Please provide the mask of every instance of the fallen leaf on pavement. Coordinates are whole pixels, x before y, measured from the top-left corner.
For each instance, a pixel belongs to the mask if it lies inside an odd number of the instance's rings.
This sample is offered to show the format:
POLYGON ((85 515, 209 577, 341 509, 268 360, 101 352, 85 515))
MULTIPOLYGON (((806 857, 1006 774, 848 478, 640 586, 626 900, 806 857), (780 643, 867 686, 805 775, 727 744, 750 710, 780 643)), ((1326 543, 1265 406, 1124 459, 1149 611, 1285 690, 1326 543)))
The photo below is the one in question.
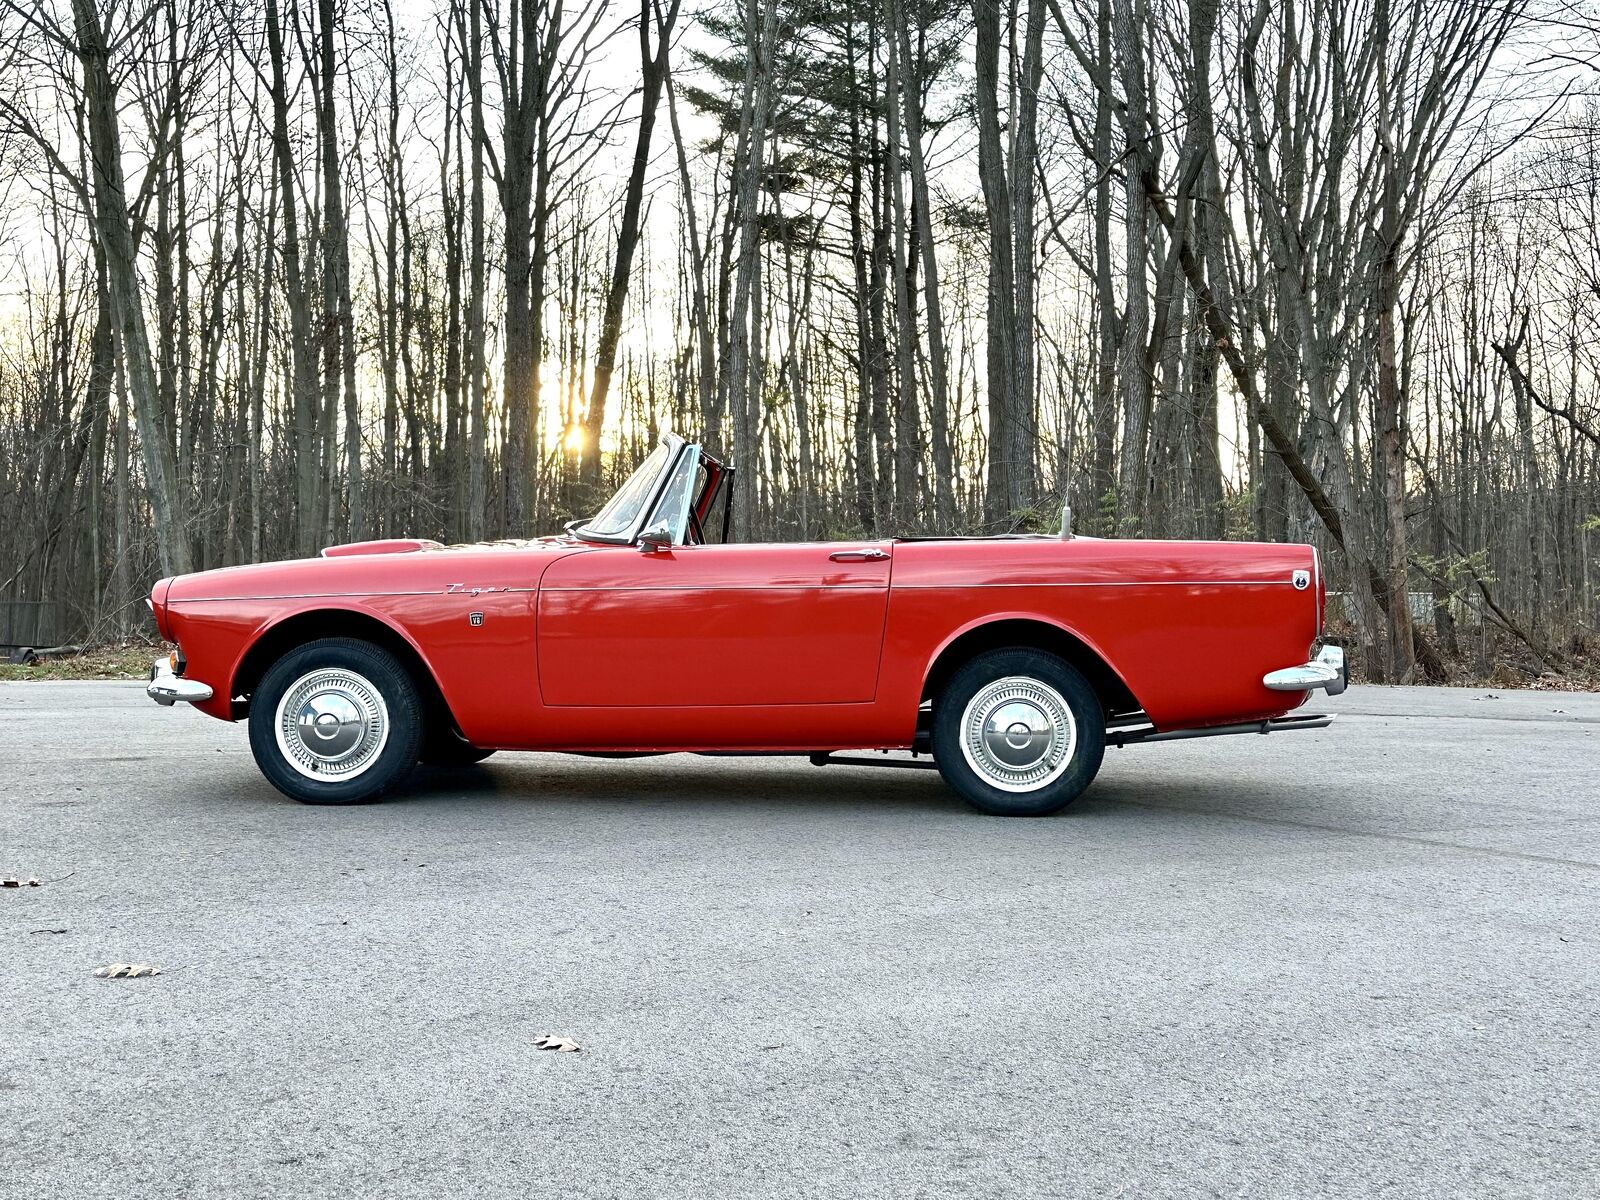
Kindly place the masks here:
POLYGON ((576 1042, 563 1036, 544 1034, 535 1039, 534 1045, 539 1049, 563 1052, 577 1052, 582 1049, 576 1042))
POLYGON ((153 976, 161 973, 159 968, 150 964, 138 963, 116 963, 96 969, 94 973, 97 977, 106 978, 132 978, 153 976))

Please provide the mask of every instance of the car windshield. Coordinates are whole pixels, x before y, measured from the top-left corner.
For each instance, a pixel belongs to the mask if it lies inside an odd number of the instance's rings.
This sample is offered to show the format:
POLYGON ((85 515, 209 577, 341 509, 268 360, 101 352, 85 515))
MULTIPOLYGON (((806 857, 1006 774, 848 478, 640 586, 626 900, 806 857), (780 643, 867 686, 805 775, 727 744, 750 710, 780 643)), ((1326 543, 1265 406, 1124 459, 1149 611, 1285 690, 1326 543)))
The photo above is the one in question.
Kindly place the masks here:
POLYGON ((602 539, 615 538, 628 533, 636 521, 641 510, 650 497, 661 474, 665 470, 674 448, 664 441, 647 457, 594 518, 574 530, 580 536, 591 536, 602 539))

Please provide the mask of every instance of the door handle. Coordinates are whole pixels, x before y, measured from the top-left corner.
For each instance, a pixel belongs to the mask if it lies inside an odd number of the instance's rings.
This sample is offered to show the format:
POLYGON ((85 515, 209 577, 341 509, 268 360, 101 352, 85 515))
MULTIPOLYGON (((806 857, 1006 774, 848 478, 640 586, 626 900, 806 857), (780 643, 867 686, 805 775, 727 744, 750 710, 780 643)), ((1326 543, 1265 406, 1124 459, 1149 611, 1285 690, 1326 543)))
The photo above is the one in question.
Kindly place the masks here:
POLYGON ((890 554, 884 550, 872 548, 841 550, 830 553, 829 557, 831 561, 839 562, 852 561, 880 561, 890 558, 890 554))

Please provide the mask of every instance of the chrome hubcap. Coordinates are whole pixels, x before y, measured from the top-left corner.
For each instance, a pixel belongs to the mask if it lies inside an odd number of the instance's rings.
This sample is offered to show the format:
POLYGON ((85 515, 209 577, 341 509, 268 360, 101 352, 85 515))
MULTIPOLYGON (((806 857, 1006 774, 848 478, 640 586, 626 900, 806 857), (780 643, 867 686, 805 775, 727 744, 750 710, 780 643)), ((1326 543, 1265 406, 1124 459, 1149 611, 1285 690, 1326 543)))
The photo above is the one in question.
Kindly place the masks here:
POLYGON ((1071 762, 1076 746, 1076 724, 1069 704, 1053 687, 1034 678, 1013 675, 986 684, 967 704, 961 720, 961 748, 967 764, 984 783, 1007 792, 1032 792, 1059 778, 1071 762))
POLYGON ((355 777, 370 767, 383 752, 389 733, 389 714, 378 688, 359 674, 343 668, 321 668, 301 677, 287 689, 278 705, 275 722, 277 743, 286 761, 303 776, 324 781, 338 781, 355 777))

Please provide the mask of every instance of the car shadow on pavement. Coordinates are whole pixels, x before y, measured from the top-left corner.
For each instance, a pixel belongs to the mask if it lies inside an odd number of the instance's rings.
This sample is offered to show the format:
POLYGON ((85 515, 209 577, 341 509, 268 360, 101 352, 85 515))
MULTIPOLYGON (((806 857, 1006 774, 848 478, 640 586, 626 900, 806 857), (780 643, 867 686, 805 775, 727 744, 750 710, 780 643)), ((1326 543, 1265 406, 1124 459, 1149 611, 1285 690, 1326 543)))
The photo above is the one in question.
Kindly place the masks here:
POLYGON ((861 807, 891 805, 933 811, 961 811, 965 808, 934 771, 876 768, 814 767, 796 758, 701 758, 687 754, 630 759, 599 759, 573 755, 509 753, 470 768, 419 768, 388 799, 409 804, 437 801, 486 800, 536 804, 575 804, 782 807, 861 807))
MULTIPOLYGON (((479 803, 620 810, 661 807, 701 813, 717 810, 937 814, 984 823, 1011 820, 981 814, 965 805, 935 772, 880 768, 812 767, 794 759, 744 759, 702 760, 690 755, 611 761, 564 755, 508 754, 472 768, 419 768, 388 802, 409 805, 479 803)), ((1156 794, 1143 782, 1102 777, 1076 802, 1049 817, 1021 821, 1081 821, 1140 825, 1155 831, 1243 822, 1360 832, 1354 820, 1327 820, 1335 815, 1288 805, 1281 787, 1233 782, 1225 799, 1209 783, 1167 780, 1156 794)))
MULTIPOLYGON (((523 806, 631 808, 674 807, 688 811, 718 809, 911 811, 995 821, 968 808, 935 771, 841 766, 815 767, 794 756, 706 757, 678 754, 623 759, 561 754, 507 752, 478 765, 459 767, 419 767, 379 803, 361 808, 407 808, 468 803, 523 806)), ((1321 827, 1321 813, 1289 805, 1281 787, 1232 781, 1225 799, 1211 782, 1166 779, 1157 793, 1144 781, 1102 776, 1079 800, 1047 820, 1136 819, 1157 826, 1219 819, 1321 827)), ((293 803, 259 780, 261 787, 228 788, 231 804, 250 797, 272 805, 293 803)), ((1350 829, 1352 821, 1328 823, 1329 830, 1350 829)))

